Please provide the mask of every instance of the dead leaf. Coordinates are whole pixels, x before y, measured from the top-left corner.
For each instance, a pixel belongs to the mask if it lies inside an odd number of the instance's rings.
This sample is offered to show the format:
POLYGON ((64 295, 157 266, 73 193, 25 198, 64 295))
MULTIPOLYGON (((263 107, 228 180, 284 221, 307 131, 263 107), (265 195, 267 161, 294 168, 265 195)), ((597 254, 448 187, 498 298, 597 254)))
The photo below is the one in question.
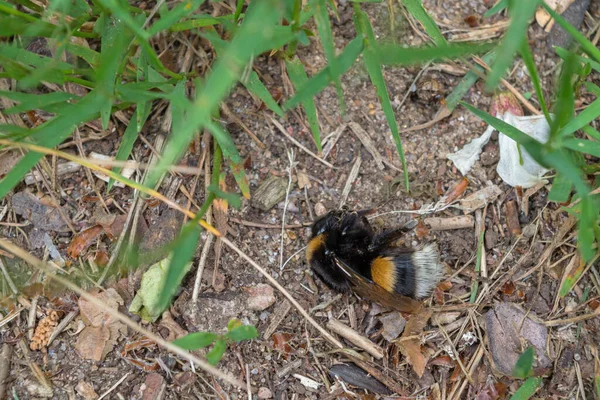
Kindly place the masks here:
POLYGON ((75 347, 82 358, 97 361, 101 361, 105 352, 105 346, 109 339, 111 334, 109 328, 105 326, 100 327, 94 326, 87 326, 79 335, 75 347))
POLYGON ((440 201, 440 203, 450 204, 451 203, 462 195, 468 187, 469 181, 465 176, 460 181, 455 184, 445 195, 440 201))
MULTIPOLYGON (((11 199, 12 204, 12 208, 17 214, 30 221, 36 228, 47 231, 65 232, 69 231, 68 225, 61 215, 57 207, 39 199, 31 193, 27 192, 20 192, 13 195, 11 199)), ((65 214, 68 214, 65 209, 65 214)))
POLYGON ((298 185, 299 189, 303 189, 306 187, 308 190, 311 186, 311 184, 308 175, 302 171, 297 171, 298 185))
MULTIPOLYGON (((89 158, 94 161, 100 163, 99 165, 104 168, 109 170, 113 169, 111 163, 109 162, 104 165, 101 164, 102 161, 113 161, 114 157, 107 156, 99 153, 91 152, 89 158)), ((132 176, 135 171, 135 162, 131 161, 126 163, 125 167, 122 168, 119 174, 128 179, 132 176)), ((108 183, 111 178, 103 173, 93 170, 92 169, 92 173, 98 178, 108 183)), ((125 184, 121 182, 116 181, 113 186, 124 188, 125 184)))
MULTIPOLYGON (((118 321, 102 309, 82 298, 79 298, 79 306, 81 315, 86 325, 99 327, 111 324, 118 321)), ((110 288, 101 292, 96 287, 88 292, 104 303, 106 307, 112 308, 116 310, 119 306, 124 304, 123 300, 115 289, 110 288)))
POLYGON ((470 213, 492 202, 504 192, 496 185, 486 186, 485 188, 473 193, 466 197, 460 200, 460 203, 464 213, 470 213))
POLYGON ((398 312, 394 311, 378 318, 382 322, 383 326, 382 336, 387 340, 391 342, 395 339, 402 333, 405 328, 407 320, 398 312))
POLYGON ((402 337, 404 338, 416 336, 414 338, 400 341, 399 344, 402 352, 413 369, 420 379, 423 375, 428 361, 421 350, 420 341, 418 336, 422 334, 425 327, 431 316, 431 311, 422 308, 410 317, 407 323, 402 337))
POLYGON ((78 394, 84 398, 84 400, 93 400, 98 399, 98 395, 91 384, 85 381, 81 381, 76 385, 75 389, 78 394))
POLYGON ((274 348, 282 352, 286 358, 289 358, 289 355, 294 352, 294 350, 289 343, 294 337, 294 335, 290 333, 281 332, 277 332, 272 335, 273 345, 274 348))
POLYGON ((96 225, 84 230, 76 235, 71 242, 68 248, 67 252, 71 258, 77 258, 92 245, 93 245, 98 237, 102 234, 103 230, 102 226, 96 225))

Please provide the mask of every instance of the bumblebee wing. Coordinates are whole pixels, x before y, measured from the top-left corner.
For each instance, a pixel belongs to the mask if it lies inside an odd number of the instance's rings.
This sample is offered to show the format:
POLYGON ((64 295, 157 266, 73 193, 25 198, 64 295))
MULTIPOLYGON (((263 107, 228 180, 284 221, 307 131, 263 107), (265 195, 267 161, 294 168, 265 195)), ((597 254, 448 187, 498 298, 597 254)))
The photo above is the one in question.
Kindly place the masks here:
POLYGON ((422 305, 420 302, 409 297, 394 293, 389 292, 371 280, 360 274, 356 271, 340 258, 335 257, 335 261, 337 266, 347 277, 351 283, 352 289, 355 293, 363 297, 379 303, 384 306, 395 310, 401 312, 415 313, 422 305))

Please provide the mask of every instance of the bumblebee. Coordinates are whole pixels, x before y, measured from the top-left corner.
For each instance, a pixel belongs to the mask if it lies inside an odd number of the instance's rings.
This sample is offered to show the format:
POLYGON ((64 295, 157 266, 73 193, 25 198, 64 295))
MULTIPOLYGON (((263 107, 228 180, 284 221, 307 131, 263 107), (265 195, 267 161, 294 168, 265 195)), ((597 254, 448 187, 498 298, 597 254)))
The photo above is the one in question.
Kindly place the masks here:
POLYGON ((306 258, 314 273, 332 290, 343 293, 354 292, 363 297, 402 312, 415 312, 421 305, 420 299, 427 297, 443 276, 443 270, 439 260, 439 253, 435 245, 431 244, 418 249, 394 246, 394 242, 405 234, 406 229, 398 228, 375 233, 366 217, 372 210, 354 211, 343 209, 331 211, 314 222, 311 229, 311 237, 306 250, 306 258))

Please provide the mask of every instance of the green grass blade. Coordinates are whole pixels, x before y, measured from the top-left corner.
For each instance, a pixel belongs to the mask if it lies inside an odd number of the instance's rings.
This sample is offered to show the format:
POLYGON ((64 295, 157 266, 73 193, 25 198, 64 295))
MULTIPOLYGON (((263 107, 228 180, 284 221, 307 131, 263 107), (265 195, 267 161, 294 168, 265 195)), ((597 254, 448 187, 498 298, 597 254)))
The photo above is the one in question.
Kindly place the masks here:
POLYGON ((526 400, 530 398, 534 395, 541 383, 542 379, 538 377, 532 377, 527 379, 519 389, 515 392, 511 398, 511 400, 526 400))
POLYGON ((201 14, 190 16, 190 18, 184 21, 179 22, 173 25, 169 30, 173 32, 183 31, 211 26, 228 23, 229 26, 233 26, 232 22, 233 18, 231 15, 216 17, 206 14, 201 14))
POLYGON ((258 75, 255 71, 251 71, 248 79, 246 82, 242 82, 249 92, 258 97, 267 107, 278 115, 278 116, 283 117, 285 113, 283 111, 275 99, 274 99, 269 91, 260 79, 258 75))
POLYGON ((563 137, 570 135, 587 125, 591 122, 597 119, 600 115, 600 99, 596 99, 594 102, 587 107, 580 113, 576 117, 569 120, 559 131, 556 135, 563 137))
POLYGON ((579 152, 592 155, 595 157, 600 157, 600 142, 594 142, 589 140, 574 138, 570 138, 563 141, 564 147, 579 152))
POLYGON ((79 99, 79 97, 70 93, 58 92, 54 92, 40 95, 27 93, 18 92, 0 91, 0 96, 2 96, 21 103, 3 111, 7 114, 19 113, 31 110, 48 110, 49 106, 67 102, 73 100, 79 99))
POLYGON ((572 82, 572 78, 576 71, 577 63, 574 57, 569 57, 563 64, 558 86, 558 90, 556 102, 553 108, 554 118, 550 124, 551 130, 549 143, 550 147, 556 143, 560 143, 561 136, 560 133, 562 129, 574 117, 574 92, 572 82))
MULTIPOLYGON (((72 112, 60 115, 30 131, 29 137, 41 146, 51 148, 59 144, 71 135, 75 126, 98 117, 98 112, 105 104, 108 100, 96 92, 92 91, 73 107, 72 112)), ((18 163, 0 182, 0 198, 5 197, 24 177, 40 159, 43 156, 39 153, 29 152, 18 163)))
POLYGON ((551 15, 555 22, 559 25, 568 33, 573 37, 576 42, 580 45, 582 50, 592 58, 595 62, 600 62, 600 50, 592 43, 577 29, 570 24, 560 15, 553 10, 544 2, 542 2, 542 5, 547 12, 551 15))
POLYGON ((205 0, 184 0, 160 17, 148 30, 148 34, 152 36, 162 31, 167 30, 187 16, 197 10, 204 1, 205 0))
POLYGON ((510 24, 500 44, 496 50, 497 56, 496 61, 493 65, 486 84, 487 91, 495 88, 506 71, 513 61, 516 53, 522 46, 523 42, 527 40, 527 31, 530 19, 533 17, 540 0, 517 1, 509 1, 509 8, 511 20, 510 24))
POLYGON ((488 18, 493 15, 498 13, 505 9, 508 5, 508 0, 499 0, 496 4, 485 13, 483 17, 488 18))
POLYGON ((335 47, 332 33, 327 5, 327 0, 314 0, 313 4, 315 11, 314 17, 316 22, 320 40, 328 63, 328 67, 330 70, 330 76, 334 83, 336 90, 342 114, 345 114, 345 103, 340 81, 340 77, 342 74, 335 52, 335 47))
POLYGON ((581 55, 573 53, 570 51, 560 47, 554 47, 555 51, 561 58, 561 59, 566 60, 569 56, 573 56, 579 61, 584 64, 589 64, 596 71, 600 72, 600 63, 593 60, 589 58, 581 56, 581 55))
POLYGON ((596 140, 596 141, 600 141, 600 132, 588 125, 583 127, 582 130, 584 132, 589 136, 596 140))
MULTIPOLYGON (((304 85, 296 91, 295 95, 293 96, 285 102, 282 108, 285 110, 289 110, 304 102, 307 98, 311 98, 326 88, 329 84, 330 80, 329 76, 331 71, 326 67, 315 75, 304 85)), ((338 58, 340 70, 343 75, 353 64, 363 50, 363 38, 357 37, 350 42, 338 58)))
POLYGON ((558 203, 562 203, 567 201, 572 191, 573 185, 563 174, 559 172, 553 180, 552 183, 552 187, 548 195, 548 200, 553 201, 558 203))
POLYGON ((266 0, 259 2, 252 2, 240 27, 228 46, 217 60, 211 72, 206 78, 204 85, 196 89, 197 96, 193 104, 187 111, 185 115, 185 122, 177 131, 173 130, 172 135, 166 146, 163 156, 155 170, 149 172, 146 182, 148 186, 154 186, 158 179, 183 153, 197 130, 210 124, 212 115, 218 107, 223 98, 228 94, 235 83, 240 77, 247 63, 255 56, 259 54, 258 49, 268 48, 268 44, 277 42, 278 38, 272 37, 275 33, 274 27, 279 20, 281 13, 281 6, 276 0, 266 0))
POLYGON ((141 43, 147 42, 150 39, 151 35, 146 31, 142 28, 142 24, 134 19, 134 18, 124 6, 117 0, 95 0, 99 3, 104 7, 109 10, 119 22, 119 24, 122 24, 130 29, 141 41, 141 43))
POLYGON ((594 94, 595 96, 600 97, 600 87, 590 82, 586 81, 585 83, 584 81, 584 86, 585 86, 587 90, 594 94))
POLYGON ((538 99, 543 112, 545 116, 547 121, 550 123, 551 120, 546 103, 544 98, 540 80, 531 50, 527 41, 524 41, 521 47, 520 53, 523 60, 527 68, 538 99))
POLYGON ((398 44, 387 43, 379 45, 375 51, 375 55, 379 58, 381 64, 388 65, 400 65, 404 66, 408 65, 421 64, 430 61, 438 61, 447 58, 451 59, 474 54, 481 54, 487 52, 496 45, 492 43, 478 44, 450 44, 446 46, 439 46, 437 47, 429 46, 414 48, 406 48, 398 44))
POLYGON ((365 45, 363 56, 366 68, 372 82, 376 89, 377 94, 381 104, 393 137, 401 162, 404 174, 404 181, 406 189, 409 190, 409 182, 408 171, 398 127, 393 110, 379 60, 376 53, 376 46, 375 37, 367 15, 355 5, 355 25, 358 32, 364 37, 365 45))
MULTIPOLYGON (((97 72, 98 91, 99 89, 108 100, 114 98, 114 90, 119 66, 124 56, 126 49, 131 37, 126 34, 125 25, 122 19, 111 17, 104 18, 103 32, 100 55, 100 65, 97 72)), ((112 100, 100 111, 103 129, 107 129, 111 112, 112 100)))
MULTIPOLYGON (((316 106, 312 97, 308 97, 302 104, 306 113, 306 115, 312 134, 314 140, 319 153, 322 153, 321 136, 316 106)), ((296 56, 293 60, 286 60, 287 71, 290 79, 295 88, 297 89, 306 83, 308 80, 303 64, 296 56)))
MULTIPOLYGON (((461 80, 459 83, 451 93, 451 94, 447 96, 445 100, 446 106, 450 111, 454 110, 458 103, 467 93, 470 89, 479 79, 481 76, 473 71, 469 71, 461 80)), ((495 52, 492 51, 482 56, 482 60, 489 66, 495 59, 495 52)), ((473 67, 483 74, 485 72, 484 68, 478 65, 476 65, 473 67)))
POLYGON ((520 355, 515 366, 513 370, 513 376, 520 379, 524 379, 530 376, 533 368, 533 364, 535 355, 535 350, 533 346, 530 346, 520 355))
POLYGON ((446 40, 439 28, 431 16, 427 12, 422 5, 422 1, 418 0, 403 0, 402 3, 413 17, 414 17, 420 22, 427 33, 433 40, 436 45, 441 46, 446 44, 446 40))

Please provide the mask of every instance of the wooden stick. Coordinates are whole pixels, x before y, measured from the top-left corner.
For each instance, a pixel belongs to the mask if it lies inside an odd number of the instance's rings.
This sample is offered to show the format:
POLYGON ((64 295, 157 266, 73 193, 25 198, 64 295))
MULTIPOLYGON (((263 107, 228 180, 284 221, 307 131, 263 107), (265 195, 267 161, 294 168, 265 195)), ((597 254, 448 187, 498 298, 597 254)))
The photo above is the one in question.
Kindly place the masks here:
POLYGON ((463 216, 459 216, 447 218, 435 217, 425 218, 424 223, 430 226, 431 230, 436 231, 451 230, 469 228, 473 228, 475 222, 473 216, 469 215, 465 215, 463 216))
POLYGON ((335 319, 331 319, 326 323, 327 328, 343 337, 355 345, 366 351, 370 354, 377 359, 382 359, 384 354, 382 348, 374 343, 351 328, 342 323, 335 319))

